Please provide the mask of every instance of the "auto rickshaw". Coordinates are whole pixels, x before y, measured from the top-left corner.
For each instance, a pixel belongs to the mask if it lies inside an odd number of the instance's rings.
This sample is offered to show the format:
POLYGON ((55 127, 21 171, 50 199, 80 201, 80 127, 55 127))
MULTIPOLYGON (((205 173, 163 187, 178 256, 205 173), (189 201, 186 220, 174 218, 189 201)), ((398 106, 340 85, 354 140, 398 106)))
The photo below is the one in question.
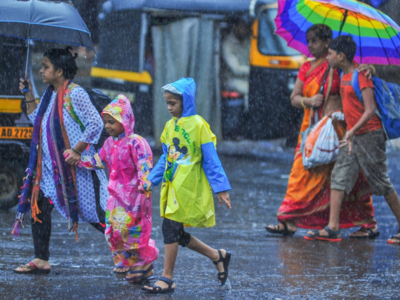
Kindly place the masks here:
MULTIPOLYGON (((152 27, 179 21, 186 18, 214 18, 215 30, 209 38, 221 37, 224 26, 230 18, 245 15, 252 16, 252 31, 249 60, 251 69, 249 78, 250 84, 248 104, 246 110, 242 102, 234 102, 243 106, 240 121, 246 139, 269 139, 283 137, 293 138, 298 132, 302 113, 290 105, 290 95, 293 90, 298 70, 305 59, 300 53, 288 47, 283 39, 274 34, 275 27, 274 20, 277 13, 277 1, 268 0, 258 1, 238 1, 199 0, 195 2, 174 0, 168 1, 147 0, 138 2, 127 0, 111 0, 104 3, 105 10, 101 15, 100 40, 97 59, 91 70, 92 84, 112 97, 119 93, 128 93, 137 119, 136 132, 146 135, 153 135, 157 142, 160 133, 154 127, 166 122, 159 115, 154 113, 155 104, 158 100, 159 92, 153 90, 154 83, 157 79, 155 73, 145 66, 154 62, 147 60, 149 53, 156 53, 162 50, 153 45, 151 35, 152 27)), ((221 113, 215 113, 209 120, 219 138, 223 136, 216 125, 225 122, 221 113)), ((221 102, 221 93, 214 93, 214 102, 220 110, 225 106, 221 102)), ((222 93, 222 97, 226 96, 230 100, 242 96, 236 93, 222 93)), ((215 53, 220 56, 220 42, 214 39, 215 53)), ((238 122, 233 118, 227 118, 229 123, 238 122)), ((163 61, 155 61, 156 65, 168 63, 163 61)), ((214 64, 220 64, 220 58, 214 64)), ((217 75, 216 82, 220 80, 217 75)))
POLYGON ((0 37, 0 209, 7 209, 15 205, 18 201, 18 196, 29 157, 29 148, 33 130, 32 125, 23 110, 23 97, 18 88, 19 78, 24 76, 23 72, 25 65, 25 61, 20 57, 26 57, 26 44, 19 40, 5 37, 0 37), (21 69, 21 74, 15 72, 21 69))

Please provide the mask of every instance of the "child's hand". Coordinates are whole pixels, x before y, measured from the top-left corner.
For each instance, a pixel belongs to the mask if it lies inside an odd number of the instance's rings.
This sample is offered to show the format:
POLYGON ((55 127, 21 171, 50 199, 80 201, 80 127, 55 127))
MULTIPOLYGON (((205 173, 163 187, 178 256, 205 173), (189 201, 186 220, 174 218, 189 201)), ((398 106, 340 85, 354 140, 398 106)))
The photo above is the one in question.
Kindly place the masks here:
POLYGON ((310 105, 313 107, 320 107, 322 104, 324 100, 324 96, 323 95, 318 93, 319 94, 314 95, 311 99, 310 97, 310 105))
POLYGON ((152 185, 153 185, 151 181, 147 180, 146 180, 144 185, 143 186, 143 190, 141 189, 138 191, 142 194, 146 193, 146 192, 148 193, 152 191, 152 185))
POLYGON ((341 141, 340 142, 340 146, 338 147, 342 147, 348 145, 349 150, 348 154, 351 155, 352 147, 352 143, 354 136, 355 135, 353 130, 348 130, 350 131, 347 131, 345 136, 343 140, 341 141))
POLYGON ((223 204, 222 201, 226 203, 227 209, 231 209, 232 208, 231 206, 231 202, 229 194, 227 191, 222 192, 218 193, 218 200, 221 206, 223 204))
POLYGON ((63 154, 64 154, 65 160, 69 165, 77 166, 79 163, 81 158, 79 154, 75 153, 72 149, 69 149, 65 150, 63 154))

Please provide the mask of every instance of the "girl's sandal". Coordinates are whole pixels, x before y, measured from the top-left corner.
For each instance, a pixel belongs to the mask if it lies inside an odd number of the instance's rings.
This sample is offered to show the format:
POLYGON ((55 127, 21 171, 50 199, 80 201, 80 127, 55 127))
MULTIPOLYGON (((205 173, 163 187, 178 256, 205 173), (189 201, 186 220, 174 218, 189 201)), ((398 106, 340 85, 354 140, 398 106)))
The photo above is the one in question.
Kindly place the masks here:
POLYGON ((114 273, 118 275, 118 274, 123 275, 127 274, 130 270, 132 268, 123 266, 122 262, 120 263, 119 263, 113 271, 114 273), (118 269, 128 269, 125 271, 118 271, 118 269))
POLYGON ((224 258, 222 255, 221 250, 218 250, 219 256, 219 260, 217 261, 213 261, 213 264, 217 266, 219 262, 223 262, 224 272, 219 272, 217 276, 219 285, 222 286, 225 284, 228 277, 228 268, 230 261, 231 255, 232 254, 226 251, 226 254, 224 258))
POLYGON ((173 293, 175 289, 172 286, 174 283, 175 282, 165 277, 161 277, 160 276, 159 281, 165 282, 168 286, 167 288, 163 288, 153 283, 151 287, 152 287, 151 289, 144 286, 142 289, 143 290, 149 293, 156 294, 173 293))
POLYGON ((141 274, 140 276, 130 277, 131 278, 126 277, 125 280, 129 282, 134 284, 138 284, 151 280, 155 278, 155 276, 151 276, 147 277, 145 275, 155 268, 153 264, 151 264, 148 269, 144 270, 133 271, 132 272, 133 268, 127 273, 127 275, 136 274, 141 274))

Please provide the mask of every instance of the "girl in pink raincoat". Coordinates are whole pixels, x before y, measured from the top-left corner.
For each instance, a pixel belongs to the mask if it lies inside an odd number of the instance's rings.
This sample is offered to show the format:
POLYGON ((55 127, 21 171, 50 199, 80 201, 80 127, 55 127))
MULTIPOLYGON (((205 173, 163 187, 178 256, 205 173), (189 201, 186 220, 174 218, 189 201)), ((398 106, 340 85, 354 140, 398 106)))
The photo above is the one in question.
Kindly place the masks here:
POLYGON ((146 140, 133 132, 135 121, 130 102, 124 95, 119 95, 101 113, 107 132, 111 135, 105 142, 103 146, 96 155, 88 160, 83 157, 79 166, 94 170, 102 169, 107 166, 109 173, 109 182, 108 186, 109 196, 107 203, 105 237, 111 249, 115 265, 114 273, 127 273, 127 280, 136 283, 140 283, 152 277, 154 267, 151 263, 156 260, 159 252, 155 245, 155 241, 150 238, 152 225, 151 212, 151 198, 150 193, 144 193, 143 185, 153 166, 152 151, 146 140))

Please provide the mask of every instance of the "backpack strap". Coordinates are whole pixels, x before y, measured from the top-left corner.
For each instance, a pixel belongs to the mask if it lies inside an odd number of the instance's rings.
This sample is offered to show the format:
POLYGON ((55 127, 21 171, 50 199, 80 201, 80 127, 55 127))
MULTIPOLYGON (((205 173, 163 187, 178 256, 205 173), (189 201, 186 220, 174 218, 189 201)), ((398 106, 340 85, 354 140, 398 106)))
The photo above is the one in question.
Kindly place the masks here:
POLYGON ((358 78, 359 78, 359 72, 355 69, 352 74, 352 78, 351 83, 354 90, 357 96, 360 100, 363 104, 364 102, 362 96, 362 91, 361 91, 358 78))
MULTIPOLYGON (((356 69, 353 71, 351 83, 354 90, 357 96, 360 100, 363 104, 364 103, 362 95, 362 91, 361 91, 358 78, 359 78, 359 73, 356 69)), ((380 113, 375 104, 375 114, 381 119, 382 119, 380 113)))
MULTIPOLYGON (((358 78, 359 78, 359 73, 356 69, 353 71, 351 83, 354 90, 357 96, 364 105, 364 103, 362 95, 362 91, 361 91, 358 78)), ((389 140, 389 137, 385 127, 382 121, 382 118, 380 113, 375 104, 375 113, 381 121, 382 124, 382 128, 384 132, 386 139, 389 140)))

